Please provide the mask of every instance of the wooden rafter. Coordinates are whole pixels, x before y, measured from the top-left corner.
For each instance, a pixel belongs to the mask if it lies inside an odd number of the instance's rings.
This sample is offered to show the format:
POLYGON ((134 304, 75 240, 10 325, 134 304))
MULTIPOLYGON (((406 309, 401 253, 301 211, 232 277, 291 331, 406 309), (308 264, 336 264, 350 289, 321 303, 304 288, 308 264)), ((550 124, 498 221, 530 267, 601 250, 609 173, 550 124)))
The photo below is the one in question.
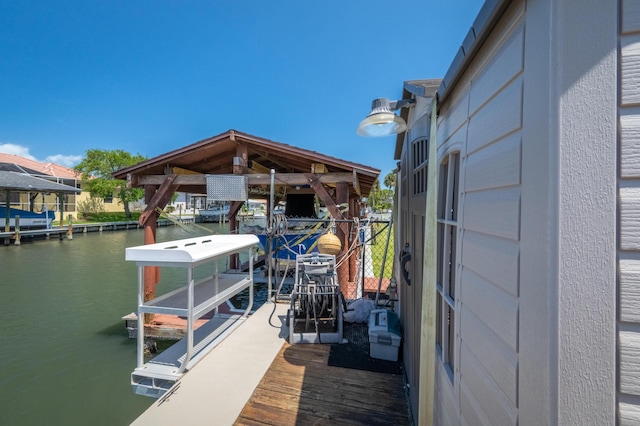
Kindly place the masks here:
MULTIPOLYGON (((167 175, 167 167, 178 167, 205 174, 233 174, 233 157, 239 157, 237 149, 240 144, 247 146, 247 162, 242 174, 252 174, 259 172, 268 175, 272 169, 279 173, 343 173, 357 173, 357 179, 351 179, 350 192, 365 196, 369 193, 372 184, 379 173, 379 170, 359 164, 346 161, 319 153, 233 130, 229 130, 216 136, 210 137, 151 159, 134 166, 123 169, 113 174, 116 179, 127 179, 127 175, 131 175, 131 187, 145 186, 136 177, 147 175, 167 175), (251 167, 255 161, 256 167, 251 167)), ((195 189, 195 192, 201 192, 196 185, 185 185, 181 183, 180 192, 195 189)), ((323 182, 324 185, 334 187, 337 183, 323 182)))
POLYGON ((146 225, 147 221, 156 219, 156 208, 163 209, 169 201, 178 188, 178 186, 174 183, 177 179, 178 175, 172 175, 164 176, 164 180, 160 186, 156 191, 152 199, 148 202, 144 212, 140 215, 139 221, 140 225, 146 225))
POLYGON ((270 173, 270 169, 254 160, 252 160, 251 163, 250 170, 254 173, 266 174, 270 173))
POLYGON ((262 152, 252 151, 253 155, 260 158, 265 159, 276 164, 279 169, 284 170, 290 170, 291 166, 291 158, 288 159, 285 157, 280 156, 271 152, 265 152, 267 153, 262 152))
MULTIPOLYGON (((276 173, 274 178, 277 185, 305 185, 309 184, 309 180, 308 176, 315 176, 320 183, 325 184, 347 183, 351 185, 353 181, 353 177, 352 173, 344 172, 346 173, 326 173, 314 175, 310 173, 276 173)), ((179 175, 173 183, 180 186, 185 185, 189 186, 200 185, 206 185, 206 179, 203 173, 198 175, 179 175)), ((161 185, 167 175, 146 175, 138 177, 136 186, 155 185, 161 185)), ((248 182, 249 185, 269 185, 271 181, 271 174, 247 174, 248 182)))
POLYGON ((360 184, 358 179, 358 175, 356 171, 357 170, 353 170, 353 177, 352 186, 354 190, 354 192, 360 196, 362 195, 361 192, 360 184))
POLYGON ((248 164, 248 151, 246 143, 239 143, 236 148, 236 153, 233 159, 233 174, 243 174, 248 164))
MULTIPOLYGON (((319 176, 309 173, 306 175, 309 183, 334 219, 342 221, 346 219, 342 212, 339 209, 334 200, 320 181, 319 176)), ((345 236, 348 235, 348 224, 340 221, 338 225, 345 236)))

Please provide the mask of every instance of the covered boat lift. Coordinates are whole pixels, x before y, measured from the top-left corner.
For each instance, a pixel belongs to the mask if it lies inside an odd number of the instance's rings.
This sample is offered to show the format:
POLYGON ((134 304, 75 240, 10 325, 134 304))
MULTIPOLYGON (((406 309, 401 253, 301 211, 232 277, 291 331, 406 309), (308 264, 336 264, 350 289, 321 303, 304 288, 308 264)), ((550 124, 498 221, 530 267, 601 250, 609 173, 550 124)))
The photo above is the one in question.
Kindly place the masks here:
MULTIPOLYGON (((144 187, 146 207, 139 220, 144 229, 144 245, 127 249, 127 260, 137 261, 138 269, 138 366, 132 374, 132 385, 136 393, 160 398, 192 367, 248 315, 253 298, 253 265, 251 249, 259 241, 255 235, 237 235, 238 227, 237 215, 241 207, 249 198, 266 199, 269 213, 283 199, 300 200, 299 216, 304 216, 308 209, 308 201, 317 197, 337 224, 336 235, 341 241, 342 253, 347 253, 350 241, 359 237, 349 222, 361 208, 361 198, 367 196, 379 174, 379 170, 327 156, 311 151, 230 130, 224 133, 113 173, 113 178, 126 180, 130 187, 144 187), (176 191, 206 195, 212 199, 230 201, 229 220, 230 235, 216 235, 156 244, 156 220, 176 191), (184 315, 188 320, 186 337, 148 362, 144 362, 144 324, 150 322, 153 314, 184 315), (198 330, 194 330, 194 322, 210 310, 247 287, 250 291, 250 305, 240 319, 216 315, 198 330), (179 290, 163 295, 156 295, 155 287, 159 281, 160 266, 184 267, 188 272, 188 285, 179 290), (206 262, 216 262, 223 256, 229 256, 229 270, 222 274, 215 268, 210 277, 203 282, 194 280, 193 268, 206 262), (249 248, 247 273, 241 272, 239 253, 249 248), (229 281, 228 288, 221 283, 225 280, 229 281)), ((339 288, 333 279, 334 269, 324 265, 323 273, 318 273, 319 263, 314 258, 305 263, 316 275, 329 281, 312 288, 332 289, 336 305, 339 288)), ((338 285, 357 279, 356 256, 345 255, 343 264, 337 268, 338 285)), ((342 314, 328 322, 339 324, 335 333, 300 334, 298 342, 315 342, 314 337, 322 335, 323 342, 342 341, 342 314)))
MULTIPOLYGON (((64 207, 63 195, 71 193, 80 193, 81 189, 50 181, 39 177, 35 177, 28 174, 14 171, 0 170, 0 191, 3 191, 5 195, 5 210, 6 214, 4 218, 4 231, 8 233, 10 230, 10 199, 11 192, 35 193, 54 193, 58 194, 61 221, 59 226, 63 227, 64 207)), ((19 233, 15 242, 19 244, 19 233)), ((5 237, 5 244, 8 244, 8 239, 5 237)))
MULTIPOLYGON (((266 199, 268 212, 289 194, 301 195, 306 194, 317 196, 337 224, 336 234, 340 240, 344 252, 352 235, 349 222, 359 215, 362 199, 368 196, 381 170, 293 146, 233 130, 228 131, 147 160, 136 165, 119 170, 113 174, 113 178, 126 180, 129 186, 144 188, 146 208, 138 220, 145 230, 144 244, 156 243, 156 220, 175 192, 202 194, 207 193, 207 176, 242 176, 246 179, 249 198, 266 199)), ((343 286, 354 281, 357 270, 355 256, 338 268, 338 280, 343 286)), ((244 201, 232 201, 228 220, 231 233, 238 232, 237 215, 244 201)), ((150 269, 145 272, 145 298, 153 298, 158 279, 150 269)), ((233 267, 240 267, 236 258, 233 267)))

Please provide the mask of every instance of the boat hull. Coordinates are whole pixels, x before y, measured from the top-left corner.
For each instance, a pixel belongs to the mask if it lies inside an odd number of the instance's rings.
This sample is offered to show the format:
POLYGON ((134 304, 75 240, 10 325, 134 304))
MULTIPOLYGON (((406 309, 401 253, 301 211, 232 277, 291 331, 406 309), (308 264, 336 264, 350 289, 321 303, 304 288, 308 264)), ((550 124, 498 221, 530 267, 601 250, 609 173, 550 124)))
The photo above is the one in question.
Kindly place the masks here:
MULTIPOLYGON (((271 242, 271 247, 273 252, 273 256, 281 260, 295 260, 297 254, 308 254, 314 252, 318 252, 317 243, 317 239, 325 233, 324 232, 304 233, 293 233, 281 234, 273 238, 271 242)), ((267 252, 269 248, 269 243, 268 236, 264 234, 259 234, 258 238, 263 249, 267 252)))
MULTIPOLYGON (((11 230, 15 229, 16 221, 16 217, 19 217, 19 221, 20 229, 26 230, 35 229, 46 229, 51 227, 55 214, 52 212, 37 213, 19 209, 9 208, 9 226, 11 230)), ((5 207, 0 207, 0 230, 4 230, 6 226, 7 211, 5 207)))
POLYGON ((199 210, 199 216, 203 222, 213 222, 228 221, 229 210, 199 210))

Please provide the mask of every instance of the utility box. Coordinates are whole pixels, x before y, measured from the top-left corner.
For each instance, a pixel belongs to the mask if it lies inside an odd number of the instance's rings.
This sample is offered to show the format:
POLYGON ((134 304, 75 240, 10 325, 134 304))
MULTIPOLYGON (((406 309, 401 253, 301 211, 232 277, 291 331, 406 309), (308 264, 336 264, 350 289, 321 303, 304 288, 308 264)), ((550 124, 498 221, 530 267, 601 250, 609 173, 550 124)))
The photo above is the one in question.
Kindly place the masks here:
POLYGON ((383 309, 376 309, 371 311, 368 330, 370 346, 370 357, 392 361, 398 361, 398 351, 401 340, 401 334, 400 323, 397 314, 391 310, 383 309))

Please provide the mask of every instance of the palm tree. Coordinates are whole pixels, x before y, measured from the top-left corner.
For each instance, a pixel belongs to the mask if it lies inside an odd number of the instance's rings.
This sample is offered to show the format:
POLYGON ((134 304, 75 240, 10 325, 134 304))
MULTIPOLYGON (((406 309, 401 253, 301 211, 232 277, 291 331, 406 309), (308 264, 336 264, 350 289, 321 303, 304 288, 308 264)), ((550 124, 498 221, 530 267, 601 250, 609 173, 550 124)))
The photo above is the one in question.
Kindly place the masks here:
POLYGON ((395 172, 390 172, 385 176, 384 180, 384 184, 385 186, 393 191, 395 191, 396 184, 397 180, 397 176, 395 172))

